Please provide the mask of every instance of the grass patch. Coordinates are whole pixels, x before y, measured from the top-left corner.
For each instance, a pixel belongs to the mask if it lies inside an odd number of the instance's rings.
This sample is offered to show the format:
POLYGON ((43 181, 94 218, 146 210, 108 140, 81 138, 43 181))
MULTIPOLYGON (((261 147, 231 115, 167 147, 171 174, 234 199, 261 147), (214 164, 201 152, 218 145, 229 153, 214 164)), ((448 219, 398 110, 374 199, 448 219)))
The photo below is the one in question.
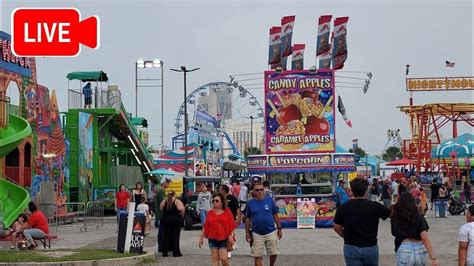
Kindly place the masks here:
POLYGON ((20 251, 0 250, 0 262, 53 262, 76 261, 97 260, 117 258, 130 257, 139 255, 141 254, 127 253, 118 253, 114 250, 108 249, 64 249, 60 250, 33 250, 35 251, 28 250, 20 251))

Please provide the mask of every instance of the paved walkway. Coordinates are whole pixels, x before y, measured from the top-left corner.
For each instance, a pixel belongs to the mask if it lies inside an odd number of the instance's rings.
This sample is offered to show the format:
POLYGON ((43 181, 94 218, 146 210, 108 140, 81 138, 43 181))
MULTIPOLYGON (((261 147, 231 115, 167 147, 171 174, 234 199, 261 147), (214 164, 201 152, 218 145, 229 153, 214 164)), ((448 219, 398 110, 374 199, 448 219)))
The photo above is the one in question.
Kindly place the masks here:
MULTIPOLYGON (((283 229, 283 240, 280 242, 281 254, 278 260, 278 265, 343 265, 342 247, 343 241, 331 228, 319 229, 311 230, 283 229)), ((58 239, 52 241, 52 248, 56 249, 63 248, 116 248, 116 226, 114 217, 107 217, 104 226, 91 225, 88 232, 80 232, 82 224, 60 225, 56 230, 55 226, 50 229, 52 233, 58 234, 58 239)), ((429 234, 436 253, 441 265, 455 265, 457 260, 458 233, 460 226, 466 222, 464 216, 449 216, 445 218, 434 218, 433 212, 428 212, 427 220, 430 227, 429 234)), ((181 231, 181 250, 184 256, 179 258, 157 256, 158 265, 210 265, 210 252, 207 246, 199 249, 197 244, 201 231, 197 228, 191 231, 181 231)), ((381 257, 381 265, 395 265, 393 237, 390 232, 390 223, 388 219, 380 223, 379 230, 379 245, 381 257)), ((244 237, 244 229, 237 229, 238 249, 234 251, 231 263, 237 265, 252 265, 253 259, 249 256, 250 248, 244 237)), ((145 250, 152 252, 157 252, 156 239, 156 229, 153 229, 149 237, 145 238, 145 250)), ((10 242, 0 241, 0 248, 6 249, 10 247, 10 242)), ((265 258, 267 265, 269 258, 265 258)))

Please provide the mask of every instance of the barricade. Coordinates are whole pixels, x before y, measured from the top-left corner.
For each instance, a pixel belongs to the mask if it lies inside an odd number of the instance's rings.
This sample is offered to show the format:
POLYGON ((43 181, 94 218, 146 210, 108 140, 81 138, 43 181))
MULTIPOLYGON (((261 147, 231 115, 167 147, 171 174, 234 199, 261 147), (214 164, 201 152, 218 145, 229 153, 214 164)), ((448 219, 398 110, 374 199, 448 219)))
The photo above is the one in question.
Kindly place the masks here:
POLYGON ((95 224, 95 228, 99 230, 99 227, 104 227, 104 203, 101 201, 91 201, 86 204, 85 208, 84 225, 81 229, 81 232, 86 232, 90 228, 95 224))
POLYGON ((58 230, 58 222, 57 209, 57 205, 53 203, 41 203, 38 205, 38 209, 42 211, 46 217, 48 221, 48 225, 51 226, 52 224, 55 228, 56 233, 58 230))
POLYGON ((86 203, 82 202, 66 202, 65 204, 57 206, 57 216, 58 224, 61 220, 65 224, 68 222, 72 223, 77 222, 84 221, 86 212, 85 210, 86 208, 86 203))

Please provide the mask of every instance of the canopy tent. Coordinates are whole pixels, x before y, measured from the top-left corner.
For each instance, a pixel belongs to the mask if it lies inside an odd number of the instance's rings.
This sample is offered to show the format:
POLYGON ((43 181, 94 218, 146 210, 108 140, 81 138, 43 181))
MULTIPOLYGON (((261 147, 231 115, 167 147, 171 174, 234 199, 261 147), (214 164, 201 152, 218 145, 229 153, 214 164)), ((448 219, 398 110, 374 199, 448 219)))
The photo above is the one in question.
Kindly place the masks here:
POLYGON ((410 160, 406 158, 402 158, 402 159, 392 161, 386 164, 386 165, 391 166, 402 166, 412 164, 414 163, 410 160))
POLYGON ((72 72, 67 75, 67 79, 70 80, 81 80, 82 82, 91 81, 107 82, 108 78, 106 73, 102 71, 83 71, 79 72, 72 72))
POLYGON ((167 170, 168 169, 163 168, 159 168, 159 169, 154 170, 147 173, 147 174, 158 175, 167 175, 172 176, 176 174, 175 172, 167 170))
POLYGON ((431 158, 462 158, 474 155, 474 135, 470 133, 467 133, 452 139, 443 142, 432 149, 431 154, 431 158))
POLYGON ((459 166, 461 168, 474 167, 474 158, 466 157, 468 158, 457 158, 453 160, 453 164, 456 166, 459 166))

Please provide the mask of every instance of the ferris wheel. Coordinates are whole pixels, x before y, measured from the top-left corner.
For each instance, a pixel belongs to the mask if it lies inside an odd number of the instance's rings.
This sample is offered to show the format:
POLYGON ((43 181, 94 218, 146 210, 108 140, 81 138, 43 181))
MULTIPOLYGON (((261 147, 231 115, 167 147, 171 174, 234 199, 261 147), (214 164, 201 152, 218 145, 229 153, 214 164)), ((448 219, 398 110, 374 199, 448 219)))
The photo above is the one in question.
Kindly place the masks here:
POLYGON ((194 119, 198 110, 205 111, 220 121, 220 127, 223 131, 228 133, 237 132, 249 132, 253 129, 253 134, 263 134, 264 125, 264 111, 261 105, 255 96, 242 86, 238 86, 237 83, 221 82, 212 82, 195 89, 192 93, 187 96, 185 103, 181 104, 175 120, 176 135, 182 135, 184 132, 184 122, 185 118, 184 105, 186 103, 188 124, 190 127, 194 125, 194 119))

